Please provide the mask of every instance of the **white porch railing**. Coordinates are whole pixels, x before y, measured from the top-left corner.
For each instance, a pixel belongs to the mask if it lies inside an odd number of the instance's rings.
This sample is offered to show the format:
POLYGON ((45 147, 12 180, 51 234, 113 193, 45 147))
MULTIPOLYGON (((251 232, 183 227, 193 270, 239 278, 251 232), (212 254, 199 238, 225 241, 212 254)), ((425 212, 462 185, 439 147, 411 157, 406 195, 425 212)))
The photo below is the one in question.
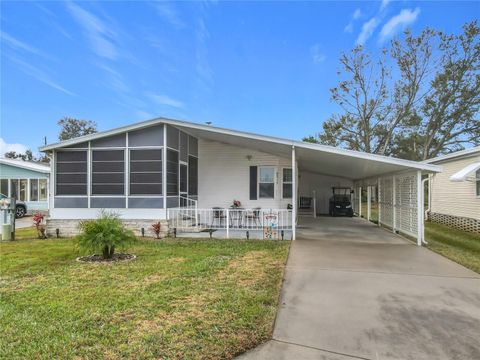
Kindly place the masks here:
POLYGON ((260 209, 256 208, 252 209, 218 208, 204 209, 199 209, 195 206, 174 208, 168 209, 168 219, 170 222, 169 226, 179 232, 190 232, 206 230, 227 230, 227 237, 230 230, 265 230, 269 228, 275 231, 288 230, 292 230, 292 211, 287 209, 260 209))

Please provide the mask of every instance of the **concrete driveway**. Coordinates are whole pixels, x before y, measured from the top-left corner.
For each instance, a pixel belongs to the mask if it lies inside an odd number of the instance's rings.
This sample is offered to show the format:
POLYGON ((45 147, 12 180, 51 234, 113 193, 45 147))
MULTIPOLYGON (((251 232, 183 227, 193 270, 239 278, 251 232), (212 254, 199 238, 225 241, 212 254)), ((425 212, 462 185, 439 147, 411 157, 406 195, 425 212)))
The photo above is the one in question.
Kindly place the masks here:
POLYGON ((463 359, 480 359, 480 275, 424 248, 420 248, 398 236, 358 218, 338 218, 322 217, 315 219, 305 219, 299 231, 299 240, 293 242, 287 265, 280 305, 274 329, 273 340, 242 356, 243 359, 463 359))

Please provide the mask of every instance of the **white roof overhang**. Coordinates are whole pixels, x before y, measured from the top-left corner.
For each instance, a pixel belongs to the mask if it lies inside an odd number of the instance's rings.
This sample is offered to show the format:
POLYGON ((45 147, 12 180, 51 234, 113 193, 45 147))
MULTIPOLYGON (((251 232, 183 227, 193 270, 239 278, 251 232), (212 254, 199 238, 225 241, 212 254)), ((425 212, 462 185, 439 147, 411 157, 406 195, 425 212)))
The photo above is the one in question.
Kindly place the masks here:
MULTIPOLYGON (((460 182, 470 180, 471 175, 474 175, 476 171, 480 169, 480 162, 478 162, 470 164, 461 170, 449 177, 450 181, 455 182, 460 182)), ((472 176, 472 180, 474 180, 476 176, 472 176)))
POLYGON ((50 173, 50 166, 46 164, 34 163, 26 161, 6 158, 0 158, 0 164, 3 164, 11 166, 25 169, 38 172, 45 173, 50 173))
POLYGON ((163 118, 159 118, 99 133, 88 135, 42 147, 40 151, 47 151, 117 134, 163 123, 172 125, 196 137, 207 140, 215 141, 244 148, 248 148, 288 158, 291 157, 292 147, 295 147, 299 169, 316 173, 342 177, 355 180, 408 170, 421 170, 429 172, 441 172, 441 167, 435 165, 349 150, 341 149, 330 146, 308 143, 222 128, 206 125, 163 118))

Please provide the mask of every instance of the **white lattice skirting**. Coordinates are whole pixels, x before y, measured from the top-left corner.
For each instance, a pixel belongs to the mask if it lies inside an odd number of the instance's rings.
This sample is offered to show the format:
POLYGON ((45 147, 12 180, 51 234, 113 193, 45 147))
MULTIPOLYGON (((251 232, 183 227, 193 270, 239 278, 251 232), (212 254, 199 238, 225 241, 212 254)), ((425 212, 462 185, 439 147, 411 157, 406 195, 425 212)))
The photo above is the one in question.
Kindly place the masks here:
POLYGON ((433 221, 431 222, 443 224, 456 229, 469 232, 480 234, 480 221, 476 219, 469 218, 442 214, 438 213, 430 212, 428 215, 428 220, 433 221))

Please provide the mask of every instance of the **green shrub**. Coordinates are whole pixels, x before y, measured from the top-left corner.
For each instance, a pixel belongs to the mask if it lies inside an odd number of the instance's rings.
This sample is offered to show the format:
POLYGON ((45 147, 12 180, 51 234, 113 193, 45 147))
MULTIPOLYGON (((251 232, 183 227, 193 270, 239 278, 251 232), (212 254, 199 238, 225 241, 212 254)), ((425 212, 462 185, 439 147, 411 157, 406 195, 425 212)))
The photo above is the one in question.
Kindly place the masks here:
POLYGON ((119 218, 119 215, 113 212, 101 211, 99 219, 82 221, 79 225, 81 233, 78 237, 78 243, 81 249, 86 251, 101 252, 104 259, 112 258, 116 248, 124 249, 137 240, 132 231, 127 229, 119 218))

